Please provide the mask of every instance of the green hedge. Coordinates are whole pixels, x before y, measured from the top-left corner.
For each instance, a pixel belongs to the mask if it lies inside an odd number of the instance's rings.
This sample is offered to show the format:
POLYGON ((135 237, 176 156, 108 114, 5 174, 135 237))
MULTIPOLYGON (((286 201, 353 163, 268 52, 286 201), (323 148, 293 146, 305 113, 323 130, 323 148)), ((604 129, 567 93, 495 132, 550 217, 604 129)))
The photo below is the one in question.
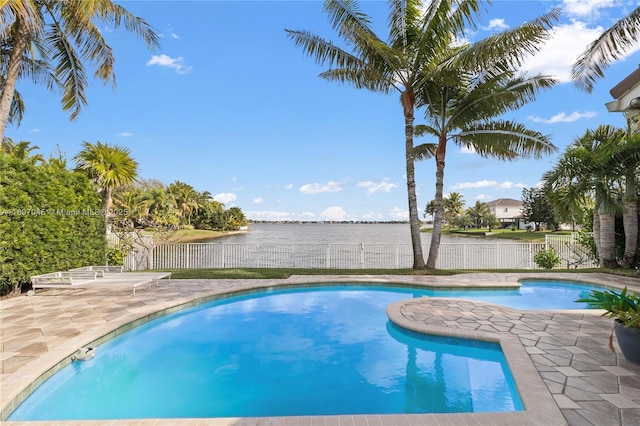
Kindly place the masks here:
POLYGON ((3 294, 19 291, 21 286, 29 283, 29 276, 93 264, 104 264, 106 252, 105 221, 101 198, 87 178, 79 173, 68 171, 63 160, 51 160, 43 164, 36 164, 31 158, 23 159, 2 155, 0 159, 0 248, 0 290, 3 294))

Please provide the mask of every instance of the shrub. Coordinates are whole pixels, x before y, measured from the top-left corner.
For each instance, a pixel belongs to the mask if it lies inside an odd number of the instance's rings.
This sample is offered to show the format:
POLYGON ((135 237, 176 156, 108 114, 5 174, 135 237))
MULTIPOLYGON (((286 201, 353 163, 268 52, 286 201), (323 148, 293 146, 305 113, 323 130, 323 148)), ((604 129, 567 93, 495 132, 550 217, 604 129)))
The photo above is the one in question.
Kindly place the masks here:
POLYGON ((552 247, 548 249, 543 249, 539 251, 535 254, 533 259, 536 264, 537 265, 545 269, 551 269, 559 265, 561 261, 557 253, 552 247))
POLYGON ((86 177, 66 169, 64 161, 58 160, 37 164, 29 159, 0 155, 0 236, 0 293, 5 294, 10 292, 17 293, 21 286, 29 283, 29 276, 93 264, 104 264, 106 251, 105 218, 100 197, 86 177))

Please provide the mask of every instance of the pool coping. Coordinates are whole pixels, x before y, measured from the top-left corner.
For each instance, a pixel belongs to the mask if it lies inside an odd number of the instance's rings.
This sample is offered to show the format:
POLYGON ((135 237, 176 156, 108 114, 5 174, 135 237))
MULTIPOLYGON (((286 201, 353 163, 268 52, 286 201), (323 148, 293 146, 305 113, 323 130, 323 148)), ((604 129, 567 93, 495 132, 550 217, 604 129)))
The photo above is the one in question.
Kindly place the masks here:
MULTIPOLYGON (((483 273, 448 276, 376 276, 359 275, 293 276, 285 280, 172 280, 171 286, 191 284, 202 291, 196 292, 187 290, 171 300, 167 300, 162 289, 167 289, 167 284, 161 283, 160 289, 153 288, 138 295, 134 298, 121 292, 87 289, 78 290, 72 297, 67 293, 58 290, 42 292, 30 298, 23 296, 3 301, 2 308, 3 313, 23 301, 25 305, 38 306, 42 300, 46 306, 52 298, 63 305, 71 298, 75 301, 92 295, 114 299, 123 307, 141 301, 150 302, 133 310, 115 320, 92 326, 30 362, 12 374, 2 374, 2 390, 0 400, 3 420, 37 386, 69 362, 69 358, 78 347, 90 345, 113 337, 153 318, 219 297, 240 292, 260 291, 267 288, 295 287, 339 283, 382 283, 434 288, 490 288, 519 286, 519 279, 556 279, 585 282, 619 288, 629 285, 637 287, 640 280, 603 274, 545 273, 483 273)), ((487 424, 567 424, 562 414, 556 418, 559 411, 557 404, 549 405, 550 394, 537 371, 533 367, 529 356, 520 343, 503 336, 500 341, 511 368, 512 364, 519 370, 512 370, 519 389, 529 387, 529 380, 536 383, 536 393, 546 396, 540 403, 544 410, 555 414, 550 417, 533 413, 529 407, 537 406, 536 397, 528 398, 526 389, 521 395, 525 408, 525 412, 497 413, 427 414, 398 415, 326 416, 243 419, 203 419, 179 420, 185 424, 253 424, 257 421, 267 424, 349 424, 426 424, 474 423, 487 424), (529 363, 521 363, 522 358, 529 363)), ((6 334, 4 325, 8 322, 3 314, 2 363, 12 355, 5 351, 6 334)), ((131 420, 131 424, 158 424, 162 419, 131 420)), ((492 338, 496 337, 472 333, 472 339, 481 336, 492 338)), ((34 422, 7 422, 7 424, 34 424, 34 422)), ((108 421, 92 422, 92 424, 112 424, 108 421)), ((19 330, 12 337, 20 336, 19 330)), ((447 329, 445 333, 457 333, 447 329)), ((43 422, 49 424, 60 422, 43 422)))

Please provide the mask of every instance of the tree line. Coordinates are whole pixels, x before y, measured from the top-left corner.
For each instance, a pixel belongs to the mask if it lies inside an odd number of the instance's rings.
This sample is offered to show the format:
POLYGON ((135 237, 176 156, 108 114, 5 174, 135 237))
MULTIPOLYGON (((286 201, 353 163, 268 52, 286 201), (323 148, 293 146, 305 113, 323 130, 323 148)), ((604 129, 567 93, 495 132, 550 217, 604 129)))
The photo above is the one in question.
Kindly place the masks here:
POLYGON ((237 207, 225 208, 224 204, 213 200, 210 193, 196 191, 191 185, 178 181, 165 185, 159 181, 138 179, 137 164, 127 148, 99 142, 94 143, 84 142, 82 150, 73 158, 76 167, 69 171, 63 154, 47 159, 35 152, 39 148, 25 141, 15 143, 7 137, 0 145, 0 233, 3 237, 0 246, 0 292, 11 288, 15 291, 33 275, 92 264, 122 261, 122 256, 132 249, 131 245, 107 249, 107 231, 123 236, 135 234, 139 237, 127 241, 139 243, 149 232, 165 236, 179 228, 231 231, 246 225, 247 221, 241 209, 237 207))

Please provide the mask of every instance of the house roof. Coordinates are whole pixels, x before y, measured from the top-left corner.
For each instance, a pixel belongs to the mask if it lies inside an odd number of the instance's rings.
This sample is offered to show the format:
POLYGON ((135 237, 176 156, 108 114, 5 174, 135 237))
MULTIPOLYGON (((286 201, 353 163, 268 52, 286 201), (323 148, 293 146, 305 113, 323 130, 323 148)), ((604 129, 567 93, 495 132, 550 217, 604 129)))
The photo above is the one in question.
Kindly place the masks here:
POLYGON ((617 99, 621 97, 628 91, 634 87, 635 85, 640 84, 640 65, 639 67, 610 90, 610 93, 613 98, 617 99))
POLYGON ((521 207, 523 203, 522 202, 522 201, 509 198, 501 198, 488 202, 485 203, 486 205, 491 207, 496 206, 516 206, 521 207))

